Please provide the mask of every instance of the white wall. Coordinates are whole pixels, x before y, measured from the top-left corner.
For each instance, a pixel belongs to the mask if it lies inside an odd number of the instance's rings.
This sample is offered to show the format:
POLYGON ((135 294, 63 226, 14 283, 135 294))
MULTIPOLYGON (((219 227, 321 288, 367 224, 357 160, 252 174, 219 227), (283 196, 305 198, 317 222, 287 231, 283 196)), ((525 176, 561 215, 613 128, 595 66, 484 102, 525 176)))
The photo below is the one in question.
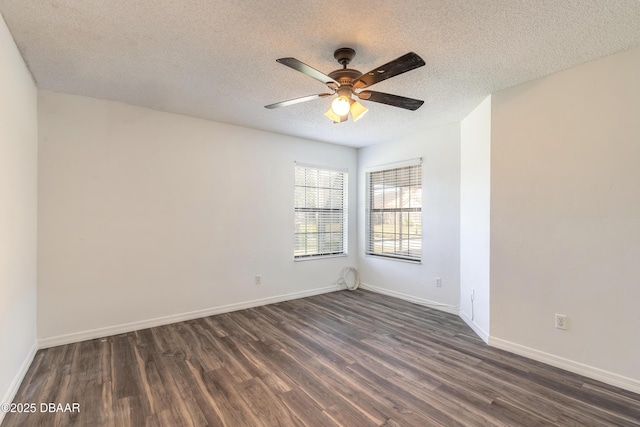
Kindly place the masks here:
POLYGON ((39 91, 39 126, 40 160, 38 333, 43 346, 51 345, 253 305, 335 289, 335 283, 343 267, 356 264, 355 233, 351 233, 349 257, 293 262, 293 193, 294 161, 348 168, 350 175, 350 228, 355 231, 355 210, 357 153, 354 149, 160 112, 109 101, 39 91), (261 275, 262 284, 255 285, 254 275, 261 275))
POLYGON ((363 148, 358 151, 359 180, 358 185, 358 247, 359 265, 362 281, 375 290, 458 314, 459 292, 460 172, 460 126, 455 123, 396 140, 363 148), (418 264, 364 255, 366 234, 365 206, 366 183, 365 174, 368 167, 413 159, 423 157, 423 231, 422 263, 418 264), (435 277, 442 277, 442 287, 435 287, 435 277))
POLYGON ((580 371, 640 392, 640 166, 640 49, 633 49, 494 94, 492 108, 491 213, 491 343, 576 371, 580 371), (568 331, 554 329, 554 313, 568 315, 568 331))
POLYGON ((489 96, 461 122, 461 163, 460 198, 460 315, 484 341, 488 341, 490 332, 490 208, 491 144, 491 97, 489 96))
MULTIPOLYGON (((36 302, 37 184, 37 94, 35 85, 4 22, 0 16, 0 403, 11 401, 24 374, 35 354, 36 346, 36 302)), ((5 414, 0 411, 0 423, 5 414)))

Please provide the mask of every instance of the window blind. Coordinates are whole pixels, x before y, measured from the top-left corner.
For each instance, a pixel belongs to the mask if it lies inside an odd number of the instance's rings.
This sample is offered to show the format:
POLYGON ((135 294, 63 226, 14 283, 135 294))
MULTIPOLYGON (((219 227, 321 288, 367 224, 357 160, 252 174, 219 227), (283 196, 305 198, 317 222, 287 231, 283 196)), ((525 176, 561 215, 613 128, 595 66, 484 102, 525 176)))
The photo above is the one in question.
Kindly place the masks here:
POLYGON ((421 261, 422 237, 422 167, 421 163, 414 165, 374 171, 367 173, 367 245, 366 254, 371 255, 415 261, 421 261))
POLYGON ((347 172, 300 165, 295 165, 295 190, 294 213, 295 220, 294 245, 294 258, 298 259, 346 254, 347 230, 346 199, 347 177, 347 172))

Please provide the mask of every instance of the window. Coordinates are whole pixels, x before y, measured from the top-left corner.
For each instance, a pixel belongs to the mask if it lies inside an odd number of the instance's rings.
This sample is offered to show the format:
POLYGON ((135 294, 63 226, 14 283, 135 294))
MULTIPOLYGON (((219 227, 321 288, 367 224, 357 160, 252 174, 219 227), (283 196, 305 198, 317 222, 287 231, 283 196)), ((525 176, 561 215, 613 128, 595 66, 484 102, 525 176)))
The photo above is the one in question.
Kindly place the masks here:
POLYGON ((346 254, 347 230, 347 197, 347 173, 342 171, 326 169, 296 164, 295 169, 295 199, 294 203, 295 227, 294 259, 305 259, 317 257, 341 255, 346 254))
POLYGON ((366 254, 370 255, 415 261, 421 261, 422 232, 422 170, 421 163, 383 170, 374 171, 367 173, 367 245, 366 254))

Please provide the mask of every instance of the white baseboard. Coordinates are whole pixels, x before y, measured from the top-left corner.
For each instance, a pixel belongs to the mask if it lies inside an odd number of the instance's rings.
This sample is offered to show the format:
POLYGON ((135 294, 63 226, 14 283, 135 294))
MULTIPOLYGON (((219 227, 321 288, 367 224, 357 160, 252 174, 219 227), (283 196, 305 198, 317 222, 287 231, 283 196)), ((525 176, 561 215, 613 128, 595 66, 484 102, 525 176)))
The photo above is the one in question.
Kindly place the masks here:
POLYGON ((406 294, 390 290, 369 285, 364 283, 360 283, 360 287, 366 290, 390 296, 414 303, 432 308, 452 314, 459 315, 459 307, 450 305, 424 299, 406 294))
POLYGON ((488 345, 504 350, 559 368, 615 386, 640 394, 640 381, 607 371, 564 358, 548 353, 494 337, 490 337, 488 345))
POLYGON ((73 343, 145 329, 209 316, 275 303, 331 292, 339 290, 337 286, 331 286, 259 299, 210 308, 134 322, 89 330, 39 339, 38 344, 38 348, 46 348, 73 343))
POLYGON ((487 332, 473 321, 465 312, 461 311, 459 315, 464 322, 488 345, 490 336, 488 332, 487 332))
MULTIPOLYGON (((4 396, 0 399, 0 403, 11 403, 17 392, 36 354, 38 349, 38 345, 37 341, 34 341, 31 347, 19 369, 4 396)), ((5 415, 5 411, 0 411, 0 425, 3 420, 5 415)))

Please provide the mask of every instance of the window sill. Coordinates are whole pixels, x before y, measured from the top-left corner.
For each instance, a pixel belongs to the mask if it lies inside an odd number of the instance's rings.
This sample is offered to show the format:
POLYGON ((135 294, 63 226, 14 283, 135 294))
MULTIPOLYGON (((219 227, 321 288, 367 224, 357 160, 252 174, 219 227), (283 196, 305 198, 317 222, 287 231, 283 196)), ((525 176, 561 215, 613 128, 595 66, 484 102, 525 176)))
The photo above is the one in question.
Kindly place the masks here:
POLYGON ((302 262, 306 261, 317 260, 333 258, 348 257, 348 256, 349 255, 346 253, 342 254, 328 255, 312 256, 300 258, 294 258, 293 261, 296 262, 302 262))
POLYGON ((422 264, 422 260, 412 260, 400 258, 385 256, 370 254, 365 254, 365 257, 378 259, 395 261, 407 263, 411 264, 420 265, 422 264))

